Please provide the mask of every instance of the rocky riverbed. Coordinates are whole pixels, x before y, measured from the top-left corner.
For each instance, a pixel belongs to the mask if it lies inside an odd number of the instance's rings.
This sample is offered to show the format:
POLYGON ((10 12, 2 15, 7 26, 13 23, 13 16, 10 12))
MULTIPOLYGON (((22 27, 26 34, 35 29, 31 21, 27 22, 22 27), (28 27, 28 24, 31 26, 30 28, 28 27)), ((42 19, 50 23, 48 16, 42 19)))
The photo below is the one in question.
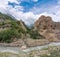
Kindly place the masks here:
POLYGON ((1 47, 0 45, 0 57, 60 57, 60 43, 50 43, 50 44, 42 46, 32 47, 24 50, 20 50, 20 48, 18 47, 1 47))
MULTIPOLYGON (((10 48, 10 50, 6 49, 4 52, 2 49, 2 53, 0 50, 0 57, 60 57, 60 44, 56 45, 53 45, 55 46, 49 45, 49 46, 38 49, 32 49, 34 50, 28 49, 32 51, 28 52, 26 52, 27 50, 22 52, 20 49, 18 53, 16 48, 15 52, 14 50, 13 52, 13 48, 10 48)), ((0 46, 0 48, 1 48, 1 47, 0 46)))

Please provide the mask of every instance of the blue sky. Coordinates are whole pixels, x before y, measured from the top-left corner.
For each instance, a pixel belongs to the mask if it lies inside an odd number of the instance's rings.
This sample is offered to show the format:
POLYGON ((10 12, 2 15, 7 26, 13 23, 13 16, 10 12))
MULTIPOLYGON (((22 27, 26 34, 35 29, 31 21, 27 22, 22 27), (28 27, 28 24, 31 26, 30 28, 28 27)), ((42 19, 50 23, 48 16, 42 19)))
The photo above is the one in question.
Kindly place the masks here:
POLYGON ((55 22, 60 21, 60 0, 6 0, 2 1, 0 0, 0 12, 7 14, 7 13, 13 16, 18 20, 21 20, 22 19, 25 23, 30 25, 31 24, 35 22, 41 15, 51 16, 52 18, 52 20, 57 21, 55 22))
POLYGON ((49 8, 51 6, 56 5, 58 1, 56 0, 16 0, 22 3, 17 4, 13 2, 8 2, 8 5, 10 5, 14 7, 17 5, 20 6, 24 7, 23 13, 24 12, 28 12, 29 11, 34 7, 39 8, 37 7, 41 8, 44 7, 45 8, 49 8))

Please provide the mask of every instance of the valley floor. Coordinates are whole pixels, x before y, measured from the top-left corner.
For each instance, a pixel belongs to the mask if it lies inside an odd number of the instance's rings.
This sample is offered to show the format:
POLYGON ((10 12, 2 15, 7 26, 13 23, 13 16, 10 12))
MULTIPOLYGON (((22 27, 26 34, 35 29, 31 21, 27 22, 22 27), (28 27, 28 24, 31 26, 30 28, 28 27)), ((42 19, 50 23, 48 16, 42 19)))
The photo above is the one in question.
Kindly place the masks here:
POLYGON ((10 52, 0 52, 0 57, 60 57, 60 46, 49 46, 51 47, 40 49, 42 50, 34 50, 28 53, 18 53, 18 54, 10 52))
POLYGON ((20 50, 20 48, 18 47, 0 47, 0 57, 60 57, 60 43, 53 43, 46 45, 42 46, 32 47, 24 50, 20 50))

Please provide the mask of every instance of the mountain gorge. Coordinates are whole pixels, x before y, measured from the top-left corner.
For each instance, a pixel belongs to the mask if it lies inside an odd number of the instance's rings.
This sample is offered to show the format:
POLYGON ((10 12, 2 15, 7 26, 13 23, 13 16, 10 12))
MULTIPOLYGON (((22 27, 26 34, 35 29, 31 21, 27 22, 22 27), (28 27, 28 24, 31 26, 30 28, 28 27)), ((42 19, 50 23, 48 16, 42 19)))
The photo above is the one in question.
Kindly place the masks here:
POLYGON ((34 24, 32 28, 27 27, 27 25, 25 25, 25 23, 21 20, 19 21, 14 18, 12 18, 12 17, 5 14, 0 13, 0 45, 14 46, 21 46, 19 47, 25 46, 30 47, 42 45, 47 44, 50 42, 59 42, 60 40, 60 22, 55 22, 51 20, 53 19, 49 16, 45 16, 43 15, 40 17, 39 18, 34 24), (7 44, 2 44, 5 43, 7 44))
POLYGON ((5 14, 0 13, 0 43, 8 43, 12 45, 16 45, 15 44, 18 46, 23 45, 24 42, 24 46, 26 44, 29 46, 30 43, 29 42, 30 40, 35 41, 32 39, 44 39, 46 37, 44 37, 37 32, 39 31, 33 31, 33 30, 28 28, 22 20, 19 21, 5 14))

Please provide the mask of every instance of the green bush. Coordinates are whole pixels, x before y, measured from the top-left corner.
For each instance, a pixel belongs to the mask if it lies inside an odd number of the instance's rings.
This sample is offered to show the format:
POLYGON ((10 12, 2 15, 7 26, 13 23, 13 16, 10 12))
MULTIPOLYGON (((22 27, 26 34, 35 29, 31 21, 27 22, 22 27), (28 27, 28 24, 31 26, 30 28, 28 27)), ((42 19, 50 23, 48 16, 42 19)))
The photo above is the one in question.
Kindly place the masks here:
POLYGON ((36 39, 44 39, 46 37, 44 37, 41 35, 40 35, 38 31, 33 31, 29 30, 26 32, 30 34, 31 38, 36 39))
POLYGON ((0 42, 12 42, 14 40, 11 38, 19 38, 19 33, 14 29, 8 29, 10 30, 5 30, 0 32, 0 42))

